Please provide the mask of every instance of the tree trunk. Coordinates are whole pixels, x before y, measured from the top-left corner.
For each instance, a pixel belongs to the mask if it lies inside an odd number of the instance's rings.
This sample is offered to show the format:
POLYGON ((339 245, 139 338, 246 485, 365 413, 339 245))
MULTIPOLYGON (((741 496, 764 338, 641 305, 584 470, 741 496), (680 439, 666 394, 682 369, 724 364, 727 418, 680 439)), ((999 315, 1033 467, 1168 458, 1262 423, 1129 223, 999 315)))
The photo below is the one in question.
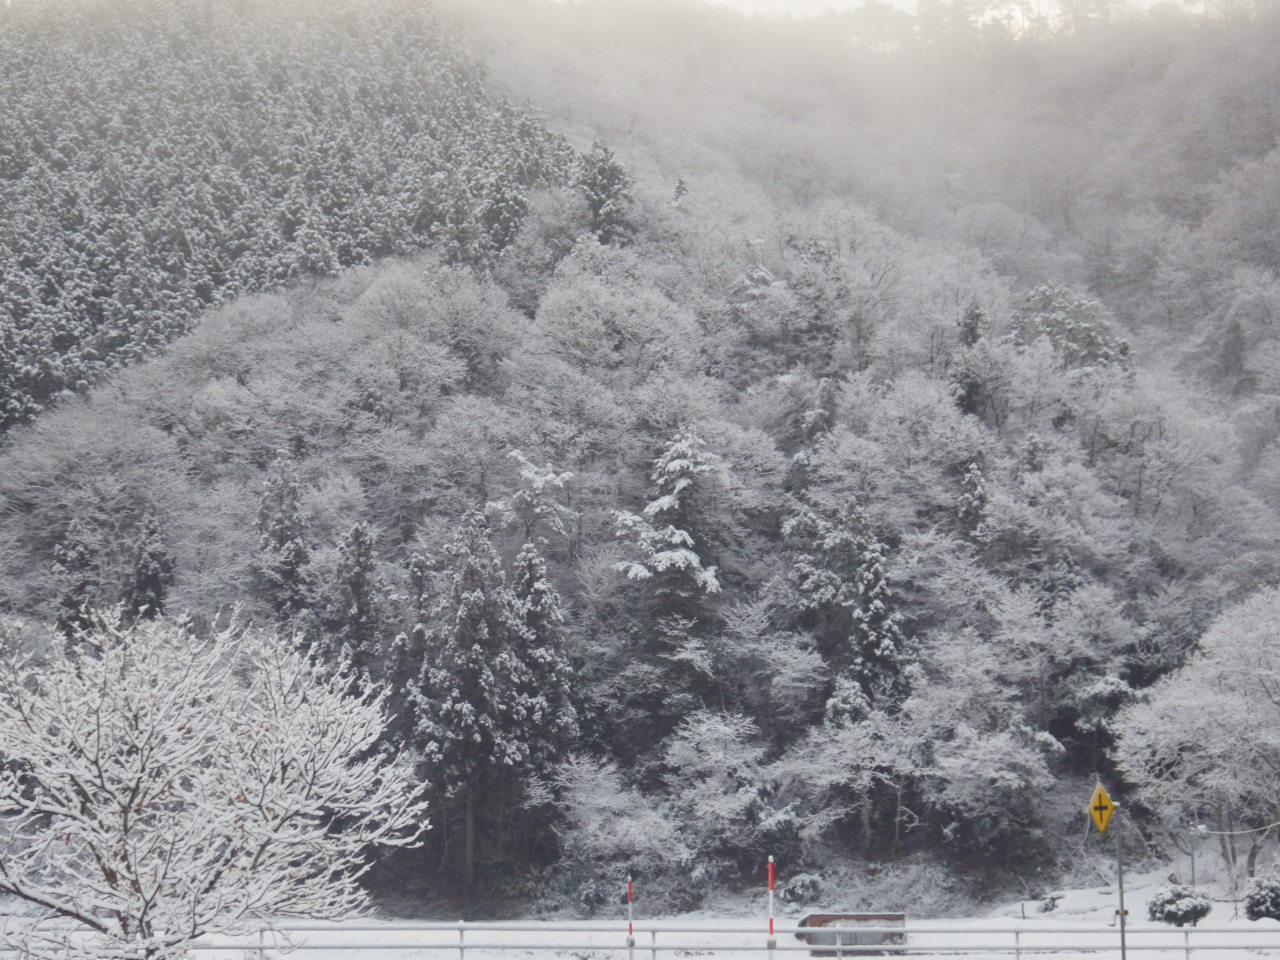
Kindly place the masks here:
POLYGON ((464 884, 467 890, 473 889, 475 880, 475 791, 468 791, 465 803, 464 851, 464 884))

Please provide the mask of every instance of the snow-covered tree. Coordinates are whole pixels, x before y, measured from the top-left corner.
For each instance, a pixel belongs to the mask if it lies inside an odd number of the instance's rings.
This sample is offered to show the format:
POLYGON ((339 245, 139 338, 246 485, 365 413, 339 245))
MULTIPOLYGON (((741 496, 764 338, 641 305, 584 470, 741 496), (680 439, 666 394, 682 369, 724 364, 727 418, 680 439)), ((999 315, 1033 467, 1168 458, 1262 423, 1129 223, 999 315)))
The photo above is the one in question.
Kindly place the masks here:
POLYGON ((274 462, 260 500, 255 526, 259 536, 254 567, 257 589, 280 620, 287 620, 310 608, 314 602, 314 580, 309 567, 311 550, 307 537, 307 522, 301 506, 301 488, 295 465, 281 456, 274 462))
POLYGON ((338 562, 331 588, 331 597, 324 618, 325 639, 320 646, 322 655, 332 660, 349 659, 357 672, 372 672, 379 653, 385 627, 383 610, 384 588, 376 572, 373 533, 366 523, 356 523, 339 544, 338 562))
POLYGON ((77 629, 87 624, 86 607, 93 606, 100 588, 98 569, 98 552, 93 542, 87 525, 77 518, 71 521, 63 538, 54 548, 51 572, 59 584, 57 625, 69 637, 74 636, 77 629))
POLYGON ((597 141, 589 152, 582 157, 577 184, 587 202, 591 221, 591 230, 600 242, 606 244, 624 243, 632 235, 631 212, 631 189, 633 181, 627 170, 615 157, 612 150, 597 141))
POLYGON ((961 481, 961 491, 958 520, 962 532, 968 537, 976 539, 981 537, 983 530, 983 522, 987 504, 987 495, 984 476, 980 465, 975 460, 967 466, 961 481))
POLYGON ((1275 626, 1280 619, 1280 588, 1263 589, 1220 615, 1201 638, 1199 648, 1180 669, 1158 682, 1143 700, 1125 709, 1113 724, 1117 737, 1114 760, 1142 803, 1170 823, 1211 823, 1216 828, 1220 851, 1228 868, 1252 875, 1259 855, 1280 816, 1280 643, 1275 626))
POLYGON ((702 441, 692 432, 684 430, 666 446, 655 462, 651 475, 654 496, 639 515, 619 511, 614 514, 618 537, 632 543, 637 555, 634 559, 618 562, 617 569, 633 581, 651 581, 653 593, 668 604, 672 612, 683 613, 696 607, 698 598, 721 591, 716 567, 707 563, 709 530, 698 501, 699 486, 716 470, 718 459, 707 452, 702 441))
POLYGON ((1018 344, 1029 344, 1042 337, 1048 340, 1063 367, 1074 369, 1096 366, 1119 366, 1126 369, 1131 362, 1129 345, 1116 331, 1114 322, 1101 304, 1083 297, 1067 288, 1056 285, 1042 285, 1028 292, 1020 303, 1013 325, 1012 336, 1018 344))
POLYGON ((359 881, 374 845, 411 846, 425 827, 424 808, 405 765, 371 749, 382 732, 384 699, 346 667, 315 666, 281 638, 232 625, 201 636, 184 624, 158 618, 128 622, 120 612, 99 615, 73 646, 49 639, 40 658, 24 653, 18 638, 5 628, 0 659, 0 752, 8 761, 0 775, 0 892, 24 900, 46 918, 73 922, 74 929, 7 924, 7 941, 35 958, 97 957, 108 951, 127 960, 162 960, 184 956, 184 945, 202 935, 243 932, 251 924, 283 918, 337 918, 362 907, 368 898, 359 881))
POLYGON ((540 768, 559 760, 577 735, 577 716, 571 701, 573 678, 572 667, 564 652, 561 632, 563 620, 559 596, 548 578, 544 561, 532 544, 526 544, 516 558, 511 590, 516 615, 524 630, 516 639, 517 654, 526 666, 528 682, 530 760, 540 768))
POLYGON ((518 487, 505 499, 488 505, 487 511, 499 517, 504 524, 517 527, 523 542, 547 545, 549 537, 562 542, 572 539, 578 515, 567 503, 568 485, 573 479, 573 472, 557 472, 551 464, 540 467, 530 461, 519 450, 509 452, 508 457, 518 468, 518 487))
POLYGON ((816 634, 819 648, 837 680, 832 710, 854 717, 872 705, 880 705, 904 692, 910 656, 887 579, 884 547, 860 509, 851 506, 837 520, 830 520, 805 507, 784 523, 784 533, 791 542, 793 554, 792 575, 803 620, 816 634))
POLYGON ((429 642, 429 657, 424 661, 417 697, 417 717, 413 740, 436 775, 432 785, 439 799, 460 809, 463 840, 462 861, 464 881, 469 885, 475 881, 477 819, 488 806, 510 800, 511 779, 528 771, 534 752, 531 747, 532 722, 539 708, 531 695, 531 671, 522 658, 526 630, 517 613, 513 595, 504 582, 501 564, 490 540, 487 524, 480 513, 470 513, 445 551, 450 571, 448 591, 434 615, 439 627, 429 642))
POLYGON ((174 581, 174 561, 164 541, 158 520, 148 513, 141 522, 134 545, 129 579, 125 586, 124 603, 127 615, 131 617, 155 617, 163 613, 167 594, 174 581))
POLYGON ((386 740, 401 747, 411 739, 416 724, 418 680, 424 670, 430 622, 430 592, 432 581, 432 570, 426 557, 416 552, 408 562, 408 599, 404 629, 395 635, 389 644, 383 667, 383 684, 388 693, 392 715, 387 728, 386 740))

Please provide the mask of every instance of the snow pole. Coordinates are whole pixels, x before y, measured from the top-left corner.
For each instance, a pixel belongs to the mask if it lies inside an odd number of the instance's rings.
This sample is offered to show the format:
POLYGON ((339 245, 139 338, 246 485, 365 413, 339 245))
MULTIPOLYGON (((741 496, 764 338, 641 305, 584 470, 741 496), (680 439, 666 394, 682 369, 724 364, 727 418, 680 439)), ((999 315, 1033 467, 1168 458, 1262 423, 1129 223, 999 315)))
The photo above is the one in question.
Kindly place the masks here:
POLYGON ((774 960, 777 943, 775 933, 774 900, 775 874, 775 859, 773 855, 769 855, 767 868, 768 874, 768 930, 769 934, 767 942, 768 960, 774 960))
POLYGON ((1126 960, 1126 927, 1127 913, 1124 900, 1124 863, 1123 858, 1122 819, 1119 815, 1120 811, 1116 804, 1116 841, 1119 908, 1117 912, 1119 925, 1120 938, 1121 960, 1126 960))
POLYGON ((769 925, 769 936, 773 937, 775 933, 774 902, 775 874, 775 859, 773 855, 768 856, 768 903, 769 925))
POLYGON ((627 906, 628 934, 627 938, 628 960, 634 960, 634 944, 635 946, 633 919, 633 902, 634 898, 633 889, 633 881, 631 875, 627 876, 627 906))

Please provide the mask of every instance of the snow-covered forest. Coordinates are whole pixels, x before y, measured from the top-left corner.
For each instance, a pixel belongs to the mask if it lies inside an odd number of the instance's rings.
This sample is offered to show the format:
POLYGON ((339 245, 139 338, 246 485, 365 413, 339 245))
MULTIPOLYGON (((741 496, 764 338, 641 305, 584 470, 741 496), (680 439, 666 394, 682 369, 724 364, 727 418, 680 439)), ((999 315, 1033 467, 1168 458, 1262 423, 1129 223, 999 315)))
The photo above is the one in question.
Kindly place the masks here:
MULTIPOLYGON (((333 736, 321 722, 287 724, 289 696, 323 697, 357 726, 382 709, 384 729, 352 731, 338 756, 372 793, 307 807, 315 859, 296 883, 341 882, 310 914, 373 898, 408 914, 494 903, 586 915, 616 900, 619 877, 638 877, 651 911, 690 909, 756 878, 767 854, 785 865, 783 895, 800 900, 894 871, 934 899, 1037 894, 1088 866, 1083 807, 1097 776, 1126 807, 1135 857, 1174 852, 1195 823, 1220 831, 1219 856, 1239 877, 1268 871, 1280 808, 1280 554, 1280 11, 1269 0, 1121 7, 921 0, 915 15, 878 3, 813 19, 752 18, 690 0, 359 0, 14 0, 0 11, 0 675, 0 798, 0 844, 59 853, 0 873, 0 890, 56 911, 55 886, 80 882, 106 827, 50 834, 49 823, 113 802, 162 833, 201 809, 180 764, 199 762, 269 791, 270 771, 228 755, 246 728, 271 764, 333 736), (138 729, 197 730, 184 697, 151 711, 147 695, 190 685, 193 670, 220 683, 204 711, 241 689, 250 715, 148 767, 138 729), (77 773, 82 741, 57 718, 75 705, 118 716, 120 772, 77 773), (128 688, 117 697, 75 694, 90 668, 128 688), (193 651, 182 674, 154 673, 157 648, 193 651)), ((148 874, 132 861, 103 872, 75 910, 142 937, 127 882, 148 874)), ((283 843, 282 808, 238 787, 208 822, 283 843)), ((237 920, 291 908, 233 896, 237 920)), ((208 838, 180 876, 209 873, 208 838)), ((171 863, 132 826, 139 858, 171 863)), ((155 897, 175 896, 157 864, 155 897)))

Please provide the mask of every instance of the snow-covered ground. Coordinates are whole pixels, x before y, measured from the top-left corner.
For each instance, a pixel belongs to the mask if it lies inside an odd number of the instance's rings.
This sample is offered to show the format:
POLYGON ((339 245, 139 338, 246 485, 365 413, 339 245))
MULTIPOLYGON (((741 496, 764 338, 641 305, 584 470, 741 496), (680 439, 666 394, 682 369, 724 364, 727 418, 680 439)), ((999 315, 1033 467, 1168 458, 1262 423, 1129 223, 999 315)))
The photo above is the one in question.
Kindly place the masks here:
MULTIPOLYGON (((343 923, 286 930, 296 949, 288 955, 295 960, 567 960, 684 960, 693 956, 715 960, 764 960, 767 956, 767 921, 762 897, 760 917, 721 919, 706 914, 654 920, 636 915, 634 952, 628 956, 626 916, 588 922, 536 922, 466 925, 461 935, 457 926, 396 921, 343 923)), ((1055 909, 1043 912, 1038 901, 1004 904, 983 917, 909 920, 907 950, 911 956, 963 956, 988 960, 1049 954, 1057 960, 1081 960, 1120 956, 1120 932, 1115 923, 1116 887, 1106 885, 1058 892, 1055 909)), ((1241 960, 1262 955, 1280 957, 1280 921, 1246 921, 1222 892, 1209 885, 1209 892, 1222 897, 1198 928, 1180 929, 1146 920, 1146 902, 1165 876, 1154 873, 1127 878, 1127 946, 1136 960, 1241 960)), ((778 918, 777 960, 799 960, 809 956, 808 948, 793 936, 799 915, 778 918)), ((257 952, 203 951, 198 956, 230 960, 257 956, 257 952)), ((265 958, 283 956, 268 948, 265 958)))
MULTIPOLYGON (((465 959, 458 949, 458 930, 426 929, 412 923, 338 924, 322 929, 294 930, 290 934, 298 948, 289 955, 296 960, 342 957, 351 960, 547 960, 628 960, 625 922, 589 924, 527 923, 516 925, 468 926, 464 936, 465 959)), ((911 921, 907 948, 914 957, 963 954, 970 957, 1001 958, 1051 951, 1057 960, 1119 956, 1119 930, 1089 916, 1054 916, 1050 914, 1018 919, 1004 917, 911 921)), ((1280 956, 1280 922, 1211 919, 1197 929, 1182 930, 1137 919, 1128 928, 1127 942, 1137 960, 1184 958, 1187 954, 1200 960, 1230 960, 1262 955, 1280 956)), ((675 919, 636 925, 634 960, 667 960, 671 958, 713 957, 717 960, 763 960, 767 955, 767 927, 749 930, 739 921, 675 919)), ((779 926, 777 956, 782 960, 806 958, 809 950, 791 935, 792 926, 779 926)), ((230 958, 245 954, 219 951, 200 955, 230 958)), ((269 949, 266 957, 280 956, 269 949)))
MULTIPOLYGON (((636 915, 634 951, 627 950, 627 922, 624 914, 606 920, 476 924, 429 924, 413 921, 356 921, 302 926, 283 924, 277 933, 239 941, 243 946, 228 949, 226 937, 202 946, 193 956, 202 960, 396 960, 768 960, 768 929, 762 896, 759 916, 725 918, 702 914, 656 919, 636 915)), ((979 917, 908 920, 907 955, 998 960, 1023 956, 1050 956, 1057 960, 1092 960, 1120 955, 1119 927, 1113 926, 1117 901, 1114 884, 1055 892, 1056 906, 1043 912, 1040 901, 1008 902, 979 917)), ((1179 929, 1146 920, 1146 902, 1166 877, 1159 871, 1126 878, 1127 945, 1135 960, 1240 960, 1260 956, 1280 957, 1280 921, 1246 921, 1219 883, 1203 885, 1215 899, 1211 915, 1196 928, 1179 929)), ((793 935, 801 913, 777 918, 776 960, 803 960, 810 950, 793 935)))

